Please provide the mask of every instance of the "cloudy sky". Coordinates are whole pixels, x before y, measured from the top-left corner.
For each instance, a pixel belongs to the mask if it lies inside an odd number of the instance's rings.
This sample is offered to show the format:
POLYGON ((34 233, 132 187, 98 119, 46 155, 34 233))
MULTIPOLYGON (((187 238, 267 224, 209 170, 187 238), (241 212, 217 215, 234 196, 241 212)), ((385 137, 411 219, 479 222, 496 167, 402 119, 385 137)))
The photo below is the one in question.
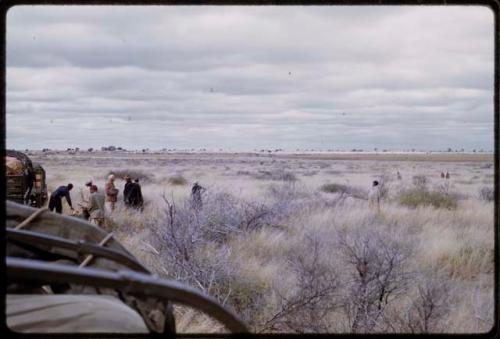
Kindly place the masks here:
POLYGON ((7 13, 7 108, 6 113, 7 147, 21 149, 116 146, 132 149, 191 148, 246 150, 265 148, 315 148, 330 149, 373 148, 438 150, 448 148, 493 150, 493 89, 494 53, 493 14, 487 7, 461 6, 381 6, 309 6, 305 7, 187 6, 137 7, 113 6, 16 6, 7 13))

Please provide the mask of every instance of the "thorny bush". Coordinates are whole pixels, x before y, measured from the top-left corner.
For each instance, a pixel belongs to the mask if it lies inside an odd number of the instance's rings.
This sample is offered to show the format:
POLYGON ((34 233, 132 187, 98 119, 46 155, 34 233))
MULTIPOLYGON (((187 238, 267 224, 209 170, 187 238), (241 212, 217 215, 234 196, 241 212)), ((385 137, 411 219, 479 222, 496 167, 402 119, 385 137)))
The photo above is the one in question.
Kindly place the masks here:
POLYGON ((282 331, 289 332, 328 332, 338 330, 340 326, 347 331, 357 333, 401 332, 440 332, 443 327, 443 320, 450 308, 450 300, 441 287, 441 280, 432 275, 419 272, 412 261, 413 245, 401 236, 372 220, 368 226, 335 231, 330 238, 306 232, 293 252, 288 252, 284 258, 281 274, 292 277, 290 285, 267 285, 256 279, 243 276, 232 256, 228 240, 265 228, 282 226, 293 213, 300 213, 308 209, 323 209, 329 204, 335 205, 339 200, 324 200, 319 192, 307 192, 293 184, 271 186, 266 202, 252 203, 223 192, 204 192, 202 209, 193 208, 189 200, 174 203, 173 199, 164 198, 165 205, 156 221, 149 225, 158 240, 156 244, 165 267, 167 276, 199 288, 225 305, 233 309, 258 332, 282 331), (276 302, 271 307, 264 301, 272 296, 276 302), (268 308, 265 317, 256 316, 264 307, 268 308), (405 311, 401 313, 398 307, 403 307, 405 311))

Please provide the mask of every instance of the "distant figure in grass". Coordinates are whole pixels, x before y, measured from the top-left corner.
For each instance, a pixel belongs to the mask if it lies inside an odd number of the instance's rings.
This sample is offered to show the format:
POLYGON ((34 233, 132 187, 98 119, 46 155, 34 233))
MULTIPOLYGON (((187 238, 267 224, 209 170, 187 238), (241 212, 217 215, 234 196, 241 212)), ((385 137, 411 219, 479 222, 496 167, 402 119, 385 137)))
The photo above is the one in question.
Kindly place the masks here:
POLYGON ((125 183, 124 190, 123 189, 124 202, 126 206, 130 206, 130 192, 132 188, 133 184, 131 177, 127 175, 124 176, 125 183))
POLYGON ((108 180, 105 186, 106 200, 109 204, 111 212, 112 211, 114 211, 117 200, 118 192, 120 191, 115 187, 114 180, 115 182, 115 177, 113 174, 109 175, 108 180))
POLYGON ((379 213, 380 211, 380 188, 379 183, 376 179, 374 182, 373 180, 372 186, 369 193, 369 204, 371 208, 376 208, 379 213))
POLYGON ((73 187, 74 186, 70 183, 66 186, 61 186, 59 187, 51 194, 48 207, 51 212, 55 209, 56 213, 62 214, 62 197, 65 197, 67 202, 73 212, 75 210, 72 206, 71 198, 70 196, 70 192, 73 187))
POLYGON ((90 222, 95 225, 100 227, 104 227, 105 215, 105 197, 103 193, 99 192, 96 185, 91 185, 90 190, 91 193, 87 208, 86 208, 90 216, 89 217, 90 222))
POLYGON ((201 186, 197 181, 193 185, 191 192, 191 201, 192 207, 196 210, 201 210, 203 206, 202 197, 202 192, 205 191, 205 188, 201 186))
POLYGON ((397 171, 397 178, 398 180, 402 180, 402 177, 399 171, 397 171))
POLYGON ((441 178, 444 179, 445 177, 445 176, 444 172, 441 172, 441 178))
POLYGON ((129 186, 128 197, 128 206, 135 208, 142 211, 144 202, 143 199, 141 187, 139 183, 139 179, 138 178, 134 180, 134 182, 129 186))
POLYGON ((445 177, 446 179, 450 179, 450 175, 448 171, 447 170, 445 177))

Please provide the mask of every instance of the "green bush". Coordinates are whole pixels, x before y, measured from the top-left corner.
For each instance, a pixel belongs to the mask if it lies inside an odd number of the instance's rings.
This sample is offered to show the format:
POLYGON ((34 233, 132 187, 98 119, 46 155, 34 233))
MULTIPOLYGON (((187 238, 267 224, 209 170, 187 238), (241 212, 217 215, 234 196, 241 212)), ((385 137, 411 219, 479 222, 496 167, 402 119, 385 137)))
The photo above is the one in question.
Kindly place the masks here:
POLYGON ((170 176, 168 180, 169 184, 174 185, 185 185, 187 184, 187 180, 182 176, 180 175, 176 175, 174 176, 170 176))
POLYGON ((330 184, 325 184, 321 186, 320 190, 327 193, 346 193, 349 191, 349 187, 345 185, 333 183, 328 183, 330 184))
POLYGON ((453 194, 436 191, 430 191, 425 189, 415 188, 403 192, 399 195, 398 199, 400 204, 409 207, 414 208, 420 206, 428 206, 430 205, 436 208, 456 209, 457 205, 458 197, 453 194))

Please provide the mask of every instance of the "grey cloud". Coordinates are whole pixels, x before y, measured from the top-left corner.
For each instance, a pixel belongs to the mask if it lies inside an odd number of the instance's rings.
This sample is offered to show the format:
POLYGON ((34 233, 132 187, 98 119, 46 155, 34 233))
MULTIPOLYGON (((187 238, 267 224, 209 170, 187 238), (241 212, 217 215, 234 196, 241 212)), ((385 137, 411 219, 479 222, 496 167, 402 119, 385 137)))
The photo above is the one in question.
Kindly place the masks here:
POLYGON ((85 141, 94 144, 130 143, 126 136, 133 132, 144 147, 162 148, 165 143, 187 147, 272 147, 304 147, 337 144, 348 148, 374 144, 405 147, 419 143, 428 148, 441 148, 444 140, 462 146, 489 148, 492 144, 493 104, 493 19, 489 9, 478 7, 267 7, 94 7, 20 7, 9 10, 7 21, 7 145, 37 145, 39 140, 65 148, 65 143, 85 141), (43 136, 29 131, 34 121, 39 121, 50 133, 43 136), (66 131, 77 126, 70 136, 66 131), (87 141, 90 132, 94 141, 87 141), (455 135, 466 133, 466 138, 455 135))

